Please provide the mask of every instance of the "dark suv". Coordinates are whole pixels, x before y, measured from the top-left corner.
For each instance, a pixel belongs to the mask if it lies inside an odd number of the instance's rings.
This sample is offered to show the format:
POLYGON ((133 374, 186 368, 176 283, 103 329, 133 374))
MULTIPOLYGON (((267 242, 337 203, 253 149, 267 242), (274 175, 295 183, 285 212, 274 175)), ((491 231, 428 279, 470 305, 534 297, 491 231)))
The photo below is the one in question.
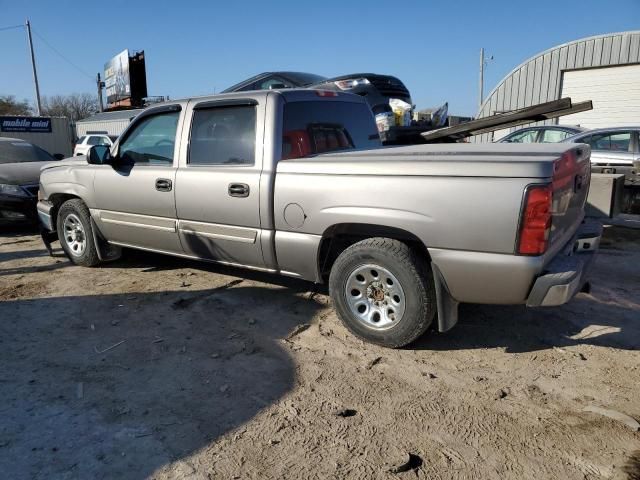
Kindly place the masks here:
POLYGON ((402 82, 396 77, 371 73, 358 73, 329 78, 314 74, 299 72, 265 72, 225 89, 222 93, 256 90, 293 88, 298 87, 348 92, 363 96, 366 100, 374 114, 390 111, 389 99, 394 98, 402 100, 410 104, 412 103, 409 91, 402 82))

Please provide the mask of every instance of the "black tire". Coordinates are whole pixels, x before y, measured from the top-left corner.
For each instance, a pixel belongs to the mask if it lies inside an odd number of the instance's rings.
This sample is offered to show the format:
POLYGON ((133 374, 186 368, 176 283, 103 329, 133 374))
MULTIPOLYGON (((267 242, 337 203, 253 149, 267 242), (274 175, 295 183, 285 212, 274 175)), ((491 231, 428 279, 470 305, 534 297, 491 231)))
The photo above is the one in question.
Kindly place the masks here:
MULTIPOLYGON (((420 258, 405 243, 393 239, 376 237, 367 239, 351 245, 338 256, 330 272, 329 286, 330 294, 339 317, 343 323, 352 333, 366 341, 391 348, 398 348, 409 344, 418 338, 429 328, 436 314, 436 303, 433 277, 427 259, 420 258), (394 319, 383 329, 378 329, 373 325, 368 325, 355 314, 346 297, 354 290, 347 290, 348 283, 358 271, 368 265, 376 265, 392 274, 399 283, 404 295, 404 312, 399 320, 394 319)), ((369 302, 368 295, 363 302, 369 302)))
POLYGON ((57 219, 57 227, 58 235, 61 246, 65 253, 72 263, 82 266, 91 267, 98 265, 100 261, 94 241, 89 209, 81 199, 72 199, 63 203, 58 212, 57 219), (65 221, 71 217, 74 221, 77 219, 81 225, 85 242, 83 250, 74 250, 72 241, 65 232, 65 221))

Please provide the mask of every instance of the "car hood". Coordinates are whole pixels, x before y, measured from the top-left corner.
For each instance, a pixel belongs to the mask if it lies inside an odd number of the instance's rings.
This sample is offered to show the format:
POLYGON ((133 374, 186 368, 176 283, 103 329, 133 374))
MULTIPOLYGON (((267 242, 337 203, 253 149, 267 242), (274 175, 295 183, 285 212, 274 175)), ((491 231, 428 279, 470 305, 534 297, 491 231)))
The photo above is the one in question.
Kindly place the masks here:
POLYGON ((78 156, 68 158, 58 161, 51 163, 47 163, 43 166, 42 170, 53 168, 70 166, 83 165, 87 165, 87 159, 86 155, 76 155, 78 156))
POLYGON ((41 162, 24 162, 0 164, 0 183, 19 185, 39 184, 40 171, 44 168, 53 163, 56 164, 60 162, 53 162, 43 161, 41 162))

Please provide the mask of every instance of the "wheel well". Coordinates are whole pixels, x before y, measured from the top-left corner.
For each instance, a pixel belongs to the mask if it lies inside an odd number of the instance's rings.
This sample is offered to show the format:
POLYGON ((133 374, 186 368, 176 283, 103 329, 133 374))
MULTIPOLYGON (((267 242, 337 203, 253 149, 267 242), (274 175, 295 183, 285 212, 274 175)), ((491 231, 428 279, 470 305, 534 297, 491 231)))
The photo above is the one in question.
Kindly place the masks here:
POLYGON ((348 223, 330 226, 324 233, 319 247, 318 264, 318 270, 324 283, 328 282, 328 276, 335 261, 340 254, 348 247, 364 239, 375 237, 382 237, 395 239, 404 242, 421 257, 430 263, 430 257, 427 249, 423 242, 415 235, 405 230, 393 227, 372 224, 348 223))
POLYGON ((55 229, 58 211, 62 204, 71 199, 81 199, 77 196, 72 194, 58 193, 60 194, 52 194, 47 198, 53 205, 51 212, 52 219, 52 223, 55 229))

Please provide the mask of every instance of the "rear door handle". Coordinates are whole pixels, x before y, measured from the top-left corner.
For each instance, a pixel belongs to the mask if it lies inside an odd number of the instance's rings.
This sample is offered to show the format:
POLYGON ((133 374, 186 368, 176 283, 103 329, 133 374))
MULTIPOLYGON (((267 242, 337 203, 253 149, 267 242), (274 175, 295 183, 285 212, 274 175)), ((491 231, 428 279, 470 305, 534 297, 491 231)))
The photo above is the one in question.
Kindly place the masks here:
POLYGON ((233 183, 228 185, 228 195, 235 197, 248 197, 250 192, 249 184, 239 183, 233 183))
POLYGON ((163 192, 168 192, 172 190, 172 182, 170 179, 158 178, 157 180, 156 178, 155 186, 156 190, 163 192))

